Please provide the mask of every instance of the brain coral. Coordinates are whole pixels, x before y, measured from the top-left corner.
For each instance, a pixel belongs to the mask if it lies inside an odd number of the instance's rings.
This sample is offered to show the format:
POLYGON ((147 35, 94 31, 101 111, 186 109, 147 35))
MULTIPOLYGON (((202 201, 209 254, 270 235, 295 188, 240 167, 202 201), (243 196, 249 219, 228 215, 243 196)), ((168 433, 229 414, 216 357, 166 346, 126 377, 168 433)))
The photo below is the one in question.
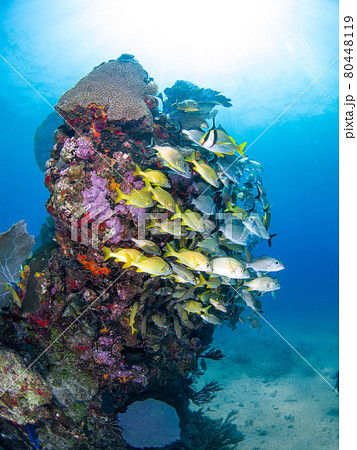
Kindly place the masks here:
POLYGON ((102 64, 95 68, 87 75, 80 80, 77 84, 62 95, 57 103, 56 108, 59 112, 65 112, 74 110, 78 105, 85 108, 92 104, 107 107, 107 117, 109 121, 126 119, 126 121, 137 120, 145 117, 148 127, 152 127, 152 116, 150 110, 145 102, 146 98, 150 97, 151 91, 148 81, 148 75, 141 65, 134 60, 127 60, 120 58, 102 64))

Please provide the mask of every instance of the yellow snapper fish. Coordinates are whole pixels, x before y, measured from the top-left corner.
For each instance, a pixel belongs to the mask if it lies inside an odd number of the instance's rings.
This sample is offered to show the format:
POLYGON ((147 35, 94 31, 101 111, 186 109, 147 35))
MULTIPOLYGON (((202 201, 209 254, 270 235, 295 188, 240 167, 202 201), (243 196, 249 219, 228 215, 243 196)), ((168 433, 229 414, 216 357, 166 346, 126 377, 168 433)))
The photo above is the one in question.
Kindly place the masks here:
POLYGON ((202 161, 196 161, 195 156, 195 152, 193 152, 190 158, 186 158, 185 160, 194 164, 194 170, 196 170, 206 182, 217 188, 220 187, 220 184, 217 173, 215 171, 212 167, 206 164, 202 161))
POLYGON ((182 305, 183 309, 187 311, 189 313, 195 313, 199 314, 202 313, 206 315, 208 314, 207 310, 211 308, 211 305, 204 307, 201 303, 194 300, 189 300, 182 305))
POLYGON ((116 261, 125 262, 127 262, 128 258, 135 260, 141 257, 144 257, 144 254, 139 251, 135 249, 127 248, 119 248, 114 252, 113 252, 108 248, 104 246, 103 245, 104 257, 104 261, 108 260, 110 258, 115 258, 116 261))
POLYGON ((134 189, 130 194, 125 194, 116 186, 116 190, 118 194, 118 197, 115 202, 116 203, 124 199, 128 205, 132 205, 136 207, 146 208, 154 205, 154 201, 152 197, 151 193, 148 192, 146 188, 139 190, 134 189))
POLYGON ((190 321, 186 310, 184 309, 182 304, 180 303, 176 303, 174 307, 176 310, 179 317, 184 325, 191 329, 195 329, 195 325, 190 321))
POLYGON ((144 252, 158 256, 162 255, 161 254, 161 250, 155 242, 149 240, 132 238, 131 240, 134 242, 137 247, 141 248, 144 252))
POLYGON ((177 282, 175 283, 178 283, 184 284, 188 283, 188 281, 182 277, 178 275, 174 274, 170 276, 177 282))
POLYGON ((249 289, 250 290, 263 292, 267 292, 274 291, 280 289, 280 287, 279 283, 275 280, 269 277, 258 277, 260 278, 255 278, 251 280, 248 282, 244 282, 244 286, 248 287, 249 289))
POLYGON ((171 194, 159 186, 155 188, 151 187, 150 182, 146 180, 145 179, 145 183, 146 189, 150 192, 151 192, 153 199, 159 204, 156 206, 163 208, 172 212, 175 212, 175 201, 171 194))
POLYGON ((236 151, 243 157, 245 157, 243 150, 246 145, 246 142, 239 145, 237 145, 233 138, 221 130, 215 128, 215 124, 213 127, 201 137, 200 141, 199 141, 202 146, 220 156, 224 156, 224 154, 232 155, 236 151))
POLYGON ((188 229, 193 230, 199 232, 205 232, 204 222, 202 217, 199 213, 195 212, 192 211, 188 209, 183 214, 180 210, 177 204, 176 203, 175 208, 176 213, 171 217, 171 220, 178 219, 178 218, 182 220, 182 222, 188 229))
POLYGON ((186 249, 180 249, 179 252, 174 251, 170 244, 166 244, 168 249, 164 255, 166 257, 172 256, 176 257, 179 262, 184 265, 189 267, 194 270, 200 271, 211 272, 212 268, 211 264, 209 260, 206 256, 201 253, 195 251, 191 251, 186 249))
POLYGON ((230 201, 228 201, 228 208, 224 211, 227 212, 232 212, 234 217, 236 217, 240 219, 245 219, 248 215, 247 211, 237 205, 233 207, 230 201))
POLYGON ((250 278, 249 272, 246 269, 243 263, 232 257, 222 257, 220 258, 216 258, 211 261, 212 267, 212 271, 214 274, 233 279, 245 279, 250 278))
POLYGON ((161 171, 148 169, 144 172, 140 169, 138 165, 136 165, 136 171, 132 174, 135 176, 140 176, 144 178, 144 181, 147 180, 152 184, 158 186, 170 188, 171 184, 167 177, 161 171))
POLYGON ((195 112, 200 110, 200 109, 197 102, 195 100, 189 99, 190 100, 185 100, 179 103, 175 103, 171 106, 176 106, 177 109, 180 110, 187 112, 195 112))
POLYGON ((138 309, 138 302, 135 302, 131 310, 131 311, 129 319, 129 326, 130 324, 132 334, 138 330, 134 328, 135 321, 135 317, 137 313, 138 309))
POLYGON ((222 283, 222 281, 220 277, 210 277, 209 280, 206 280, 201 273, 200 275, 199 273, 199 283, 195 286, 197 287, 206 286, 210 289, 215 289, 219 287, 222 283))
POLYGON ((11 295, 14 302, 20 307, 21 307, 22 303, 20 298, 13 286, 12 287, 10 283, 3 282, 5 292, 6 290, 10 292, 11 295))
POLYGON ((153 257, 149 258, 144 257, 136 261, 129 258, 128 259, 127 263, 123 265, 123 268, 131 267, 133 266, 137 268, 137 272, 142 272, 150 274, 152 276, 165 276, 171 274, 172 270, 168 263, 158 256, 153 257))
POLYGON ((167 166, 174 169, 179 172, 186 174, 190 170, 184 159, 183 155, 176 149, 170 146, 161 146, 155 145, 153 148, 157 151, 158 155, 165 161, 167 166))
POLYGON ((181 222, 180 220, 175 220, 173 221, 169 220, 165 220, 160 222, 156 220, 153 218, 151 218, 151 224, 145 227, 148 228, 156 228, 162 233, 166 234, 170 234, 178 238, 182 237, 187 236, 187 232, 185 228, 182 227, 181 222))

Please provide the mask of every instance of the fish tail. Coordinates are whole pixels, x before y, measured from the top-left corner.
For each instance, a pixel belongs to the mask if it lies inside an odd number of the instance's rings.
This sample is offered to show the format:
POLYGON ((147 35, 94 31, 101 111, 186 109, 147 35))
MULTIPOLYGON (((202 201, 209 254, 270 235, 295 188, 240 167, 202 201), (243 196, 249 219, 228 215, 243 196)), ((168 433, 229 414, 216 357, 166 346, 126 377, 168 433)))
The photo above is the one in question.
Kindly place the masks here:
POLYGON ((127 198, 126 194, 124 194, 117 186, 116 189, 118 196, 115 202, 116 203, 122 200, 126 200, 127 198))
POLYGON ((134 325, 130 325, 131 327, 131 332, 133 336, 134 332, 137 332, 138 330, 134 328, 134 325))
POLYGON ((202 286, 206 283, 206 281, 202 274, 199 274, 199 280, 200 280, 198 284, 196 284, 196 288, 202 286))
POLYGON ((225 211, 225 212, 230 211, 232 211, 230 212, 234 211, 233 207, 230 201, 228 199, 227 205, 228 207, 225 211))
POLYGON ((175 209, 176 213, 171 217, 171 220, 173 220, 177 218, 181 218, 181 212, 176 202, 175 205, 175 209))
POLYGON ((133 261, 134 263, 134 258, 133 260, 130 256, 126 256, 126 263, 121 267, 124 269, 125 269, 132 266, 133 261))
POLYGON ((111 250, 108 248, 104 246, 103 245, 104 257, 103 261, 105 261, 112 257, 111 254, 111 250))
POLYGON ((151 215, 150 219, 151 217, 151 221, 150 225, 147 225, 146 228, 151 228, 156 226, 160 226, 159 225, 151 215))
POLYGON ((237 150, 240 155, 244 158, 245 156, 244 152, 243 151, 243 150, 245 147, 247 143, 248 142, 245 142, 243 143, 238 146, 237 145, 237 150))
POLYGON ((135 164, 136 170, 132 175, 135 176, 142 175, 142 172, 140 168, 137 164, 135 164))
POLYGON ((170 245, 168 242, 167 245, 168 250, 165 252, 164 257, 175 256, 176 256, 176 253, 170 245))
POLYGON ((194 163, 195 161, 196 163, 195 152, 192 152, 191 156, 185 159, 185 161, 194 163))
POLYGON ((208 313, 208 311, 211 307, 213 305, 210 305, 204 308, 203 307, 203 312, 206 316, 210 315, 208 313))
POLYGON ((144 179, 145 187, 146 188, 142 188, 141 191, 152 191, 153 189, 148 179, 146 178, 144 179))
POLYGON ((272 245, 272 238, 278 235, 276 234, 273 234, 269 235, 268 243, 270 248, 272 245))

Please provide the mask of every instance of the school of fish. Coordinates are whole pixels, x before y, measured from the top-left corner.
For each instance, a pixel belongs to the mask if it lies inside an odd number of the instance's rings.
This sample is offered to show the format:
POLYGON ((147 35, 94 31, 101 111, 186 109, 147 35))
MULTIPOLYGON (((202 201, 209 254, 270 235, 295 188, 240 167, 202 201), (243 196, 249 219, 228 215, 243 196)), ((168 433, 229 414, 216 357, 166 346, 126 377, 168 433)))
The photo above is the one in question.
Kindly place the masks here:
MULTIPOLYGON (((262 296, 269 291, 274 296, 279 287, 279 272, 285 268, 282 262, 270 256, 260 256, 253 259, 251 252, 259 241, 266 241, 271 247, 271 239, 276 235, 270 233, 271 219, 271 207, 260 175, 263 170, 261 164, 248 158, 244 153, 245 142, 239 145, 222 127, 215 127, 215 120, 208 131, 196 128, 181 130, 182 146, 171 146, 164 142, 152 142, 153 160, 159 168, 143 170, 137 165, 133 175, 145 183, 145 187, 125 195, 117 186, 118 201, 139 208, 146 208, 152 219, 145 225, 146 235, 131 238, 127 248, 103 247, 104 261, 112 259, 125 270, 135 270, 151 276, 144 282, 144 289, 140 299, 134 299, 128 313, 128 321, 133 334, 139 331, 143 338, 147 337, 150 322, 159 334, 175 333, 178 339, 182 339, 182 328, 196 329, 203 322, 216 325, 229 322, 233 327, 236 322, 248 320, 253 327, 260 328, 259 319, 250 316, 262 313, 262 296), (154 296, 158 298, 157 312, 148 312, 145 302, 154 296), (181 176, 186 186, 186 192, 180 192, 173 181, 181 176), (246 310, 252 315, 243 317, 246 310)), ((187 114, 199 111, 199 102, 188 99, 174 105, 187 114)))

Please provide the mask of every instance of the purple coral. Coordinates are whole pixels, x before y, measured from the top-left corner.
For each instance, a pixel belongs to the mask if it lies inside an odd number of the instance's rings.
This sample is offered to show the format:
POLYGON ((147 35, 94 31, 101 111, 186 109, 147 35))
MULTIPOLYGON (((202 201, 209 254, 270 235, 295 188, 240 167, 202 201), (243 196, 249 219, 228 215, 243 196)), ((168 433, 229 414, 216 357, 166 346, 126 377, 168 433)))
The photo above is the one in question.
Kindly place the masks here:
POLYGON ((106 364, 110 366, 114 365, 115 359, 111 357, 111 355, 109 351, 97 350, 93 352, 93 358, 96 363, 102 364, 106 364))
POLYGON ((91 179, 92 187, 84 190, 82 194, 84 202, 83 205, 88 213, 91 220, 96 220, 106 225, 109 230, 109 232, 106 237, 106 241, 114 243, 118 243, 123 237, 124 226, 121 222, 119 217, 113 215, 117 213, 125 213, 122 211, 112 210, 107 198, 109 195, 109 191, 106 186, 107 184, 107 180, 97 175, 93 170, 91 173, 91 179))
POLYGON ((87 160, 88 159, 94 154, 94 150, 90 142, 86 139, 82 137, 79 137, 76 141, 76 147, 75 152, 77 157, 87 160))
POLYGON ((98 176, 93 170, 91 173, 91 179, 92 187, 84 190, 82 194, 84 202, 83 205, 89 214, 90 219, 98 220, 99 219, 103 222, 108 219, 114 214, 110 207, 109 203, 106 198, 109 193, 108 189, 106 188, 107 180, 98 176))
POLYGON ((106 241, 107 240, 113 243, 117 243, 121 241, 123 239, 124 235, 124 227, 119 218, 117 217, 113 217, 111 218, 105 222, 106 226, 110 229, 109 233, 106 237, 106 241))

